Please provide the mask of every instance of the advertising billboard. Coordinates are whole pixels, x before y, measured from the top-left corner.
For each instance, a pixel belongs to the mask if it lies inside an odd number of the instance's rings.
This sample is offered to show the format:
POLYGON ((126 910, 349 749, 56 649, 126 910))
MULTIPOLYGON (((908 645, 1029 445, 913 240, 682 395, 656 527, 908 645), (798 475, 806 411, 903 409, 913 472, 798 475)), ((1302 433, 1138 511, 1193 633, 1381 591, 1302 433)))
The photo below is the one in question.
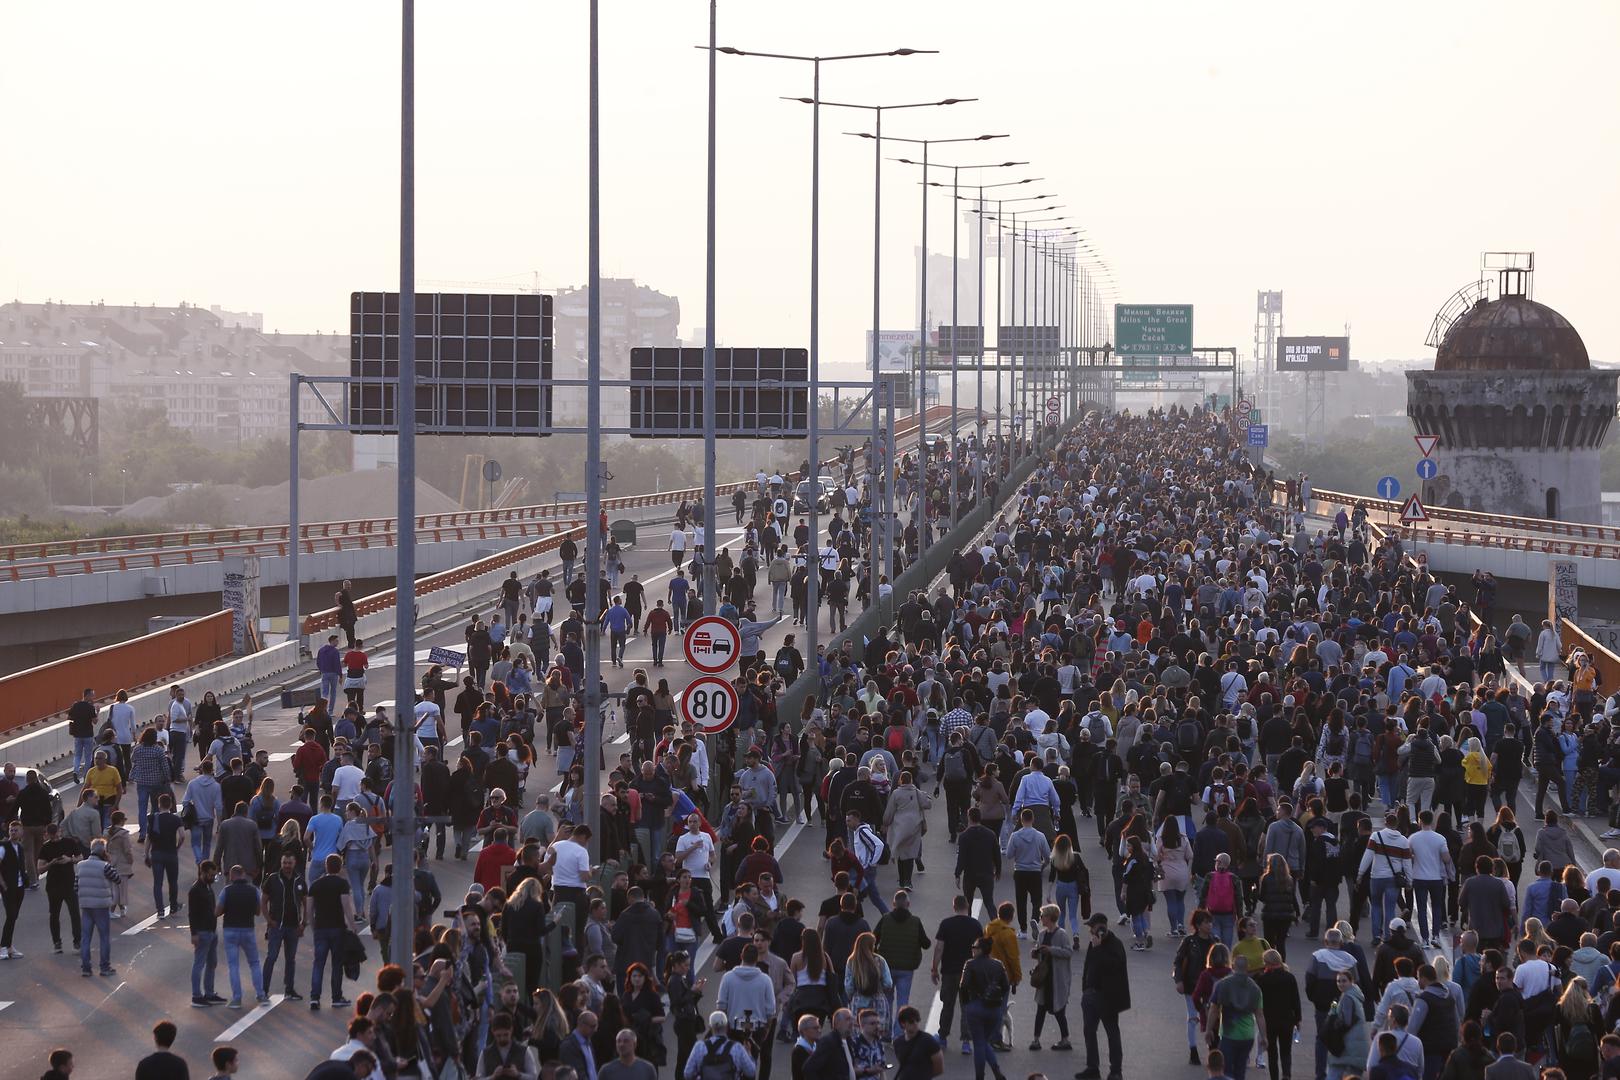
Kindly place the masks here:
POLYGON ((1343 336, 1335 337, 1313 336, 1291 337, 1277 337, 1277 370, 1285 372, 1347 371, 1349 358, 1349 339, 1343 336))
MULTIPOLYGON (((916 330, 900 331, 882 331, 878 333, 877 352, 878 369, 884 372, 906 372, 912 369, 918 346, 918 334, 916 330)), ((872 340, 873 332, 869 330, 865 336, 866 347, 865 356, 866 367, 870 370, 872 365, 873 345, 872 340)))

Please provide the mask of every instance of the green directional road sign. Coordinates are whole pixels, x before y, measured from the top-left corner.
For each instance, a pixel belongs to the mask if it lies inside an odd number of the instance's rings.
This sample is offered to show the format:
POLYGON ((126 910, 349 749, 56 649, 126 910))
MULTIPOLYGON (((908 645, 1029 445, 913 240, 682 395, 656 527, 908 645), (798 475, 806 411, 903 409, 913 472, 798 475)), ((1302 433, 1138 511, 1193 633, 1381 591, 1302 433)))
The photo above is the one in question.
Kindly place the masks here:
POLYGON ((1132 305, 1116 304, 1114 350, 1119 357, 1146 356, 1186 356, 1191 354, 1193 338, 1193 305, 1132 305))

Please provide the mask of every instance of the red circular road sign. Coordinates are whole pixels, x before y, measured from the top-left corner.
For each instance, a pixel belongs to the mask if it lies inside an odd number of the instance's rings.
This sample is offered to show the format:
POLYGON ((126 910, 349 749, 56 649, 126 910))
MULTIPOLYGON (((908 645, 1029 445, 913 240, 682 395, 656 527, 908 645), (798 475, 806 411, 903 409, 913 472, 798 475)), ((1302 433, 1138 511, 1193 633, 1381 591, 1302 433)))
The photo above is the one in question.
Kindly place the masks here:
POLYGON ((729 728, 736 720, 739 703, 736 689, 725 679, 711 675, 700 677, 689 684, 682 695, 680 705, 683 720, 690 722, 704 734, 717 734, 729 728))
POLYGON ((702 616, 690 623, 684 634, 683 647, 687 662, 702 673, 713 675, 725 671, 737 661, 740 653, 740 633, 732 623, 718 616, 702 616))

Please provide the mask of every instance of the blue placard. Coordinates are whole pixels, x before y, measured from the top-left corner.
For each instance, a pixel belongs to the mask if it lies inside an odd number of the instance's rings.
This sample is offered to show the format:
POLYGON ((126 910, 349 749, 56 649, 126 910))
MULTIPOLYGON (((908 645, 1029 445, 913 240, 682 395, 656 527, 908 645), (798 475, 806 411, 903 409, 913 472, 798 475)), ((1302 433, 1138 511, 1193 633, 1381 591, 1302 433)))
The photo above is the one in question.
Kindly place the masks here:
POLYGON ((1391 501, 1400 495, 1401 486, 1397 478, 1391 475, 1386 475, 1377 481, 1376 490, 1380 498, 1391 501))
POLYGON ((429 650, 429 663, 453 667, 459 670, 466 665, 466 652, 438 647, 434 647, 429 650))
POLYGON ((1432 480, 1438 475, 1438 464, 1431 458, 1421 458, 1416 465, 1416 475, 1423 480, 1432 480))
POLYGON ((1268 446, 1269 436, 1269 430, 1267 425, 1250 425, 1247 430, 1247 445, 1256 448, 1264 448, 1268 446))

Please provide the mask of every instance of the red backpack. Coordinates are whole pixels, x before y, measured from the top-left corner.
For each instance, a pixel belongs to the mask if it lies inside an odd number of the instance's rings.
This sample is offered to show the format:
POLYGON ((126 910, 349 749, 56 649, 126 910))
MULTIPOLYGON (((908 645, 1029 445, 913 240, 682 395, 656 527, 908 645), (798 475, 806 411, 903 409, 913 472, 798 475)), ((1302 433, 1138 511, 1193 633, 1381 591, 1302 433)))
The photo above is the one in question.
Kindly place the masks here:
POLYGON ((898 760, 905 750, 906 736, 905 728, 898 726, 890 726, 886 732, 886 746, 889 752, 898 760))
POLYGON ((1204 901, 1204 907, 1213 914, 1233 914, 1236 910, 1236 900, 1233 875, 1229 872, 1213 871, 1207 879, 1204 901))

